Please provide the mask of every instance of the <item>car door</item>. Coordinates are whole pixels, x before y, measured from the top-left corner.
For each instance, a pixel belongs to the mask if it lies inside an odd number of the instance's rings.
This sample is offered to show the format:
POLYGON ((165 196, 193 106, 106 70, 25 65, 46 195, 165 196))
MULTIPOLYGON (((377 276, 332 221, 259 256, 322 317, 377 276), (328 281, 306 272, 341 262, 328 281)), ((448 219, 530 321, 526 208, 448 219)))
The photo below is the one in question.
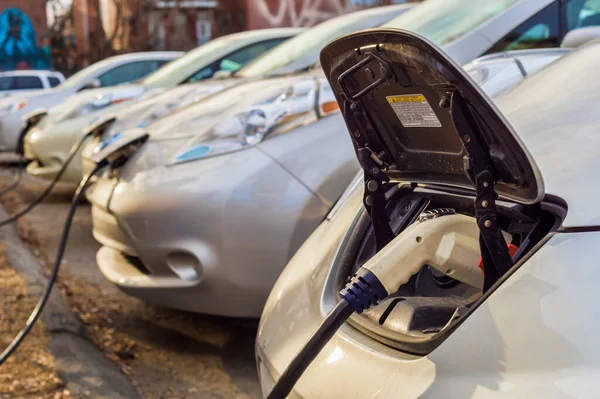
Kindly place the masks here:
POLYGON ((236 50, 230 53, 206 67, 198 71, 188 78, 184 83, 190 83, 210 78, 218 71, 224 71, 235 72, 247 63, 253 60, 270 49, 287 40, 290 37, 285 37, 281 38, 278 38, 266 40, 251 44, 236 50))
POLYGON ((566 33, 577 28, 600 25, 600 0, 556 0, 525 21, 493 45, 486 53, 525 49, 559 47, 566 33))
POLYGON ((154 59, 150 60, 135 61, 119 65, 109 70, 98 76, 98 80, 100 81, 101 87, 106 87, 113 86, 138 80, 155 71, 167 62, 166 60, 158 60, 154 59))

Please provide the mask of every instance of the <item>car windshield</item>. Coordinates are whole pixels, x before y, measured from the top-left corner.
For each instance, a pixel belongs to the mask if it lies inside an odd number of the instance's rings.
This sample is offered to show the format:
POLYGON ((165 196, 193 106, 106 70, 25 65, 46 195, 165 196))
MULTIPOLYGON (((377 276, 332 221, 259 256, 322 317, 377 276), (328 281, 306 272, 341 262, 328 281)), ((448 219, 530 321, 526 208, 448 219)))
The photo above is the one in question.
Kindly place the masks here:
POLYGON ((276 47, 272 50, 241 68, 235 75, 242 77, 260 77, 268 75, 290 73, 299 70, 306 69, 318 61, 320 50, 330 41, 337 37, 350 32, 378 25, 398 14, 399 10, 391 15, 383 9, 352 13, 326 21, 291 39, 276 47))
POLYGON ((158 87, 167 87, 179 84, 183 80, 187 79, 192 72, 201 68, 197 64, 201 63, 203 58, 210 60, 214 60, 214 54, 222 53, 222 49, 232 46, 241 39, 235 36, 226 36, 217 38, 186 53, 182 56, 175 60, 170 62, 145 78, 142 83, 158 87))
POLYGON ((519 0, 428 0, 388 22, 384 26, 412 31, 424 36, 439 46, 443 46, 461 37, 483 23, 506 10, 519 0))

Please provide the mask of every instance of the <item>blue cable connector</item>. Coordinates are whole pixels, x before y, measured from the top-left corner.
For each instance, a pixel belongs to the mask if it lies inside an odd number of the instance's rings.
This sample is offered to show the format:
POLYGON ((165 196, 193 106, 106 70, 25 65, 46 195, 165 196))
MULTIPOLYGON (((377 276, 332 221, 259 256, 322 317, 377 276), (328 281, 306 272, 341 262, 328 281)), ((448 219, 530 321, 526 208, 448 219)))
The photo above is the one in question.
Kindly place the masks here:
POLYGON ((385 298, 389 295, 375 274, 373 274, 369 269, 360 268, 347 284, 345 288, 341 290, 340 294, 351 306, 355 311, 359 314, 373 306, 377 305, 380 300, 385 298))

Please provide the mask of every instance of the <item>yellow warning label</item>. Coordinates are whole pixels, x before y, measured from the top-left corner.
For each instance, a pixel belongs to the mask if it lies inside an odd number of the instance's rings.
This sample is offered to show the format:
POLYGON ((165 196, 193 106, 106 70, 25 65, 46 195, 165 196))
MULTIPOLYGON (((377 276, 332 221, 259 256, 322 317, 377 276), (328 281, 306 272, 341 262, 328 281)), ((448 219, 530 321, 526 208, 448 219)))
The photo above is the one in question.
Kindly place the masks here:
POLYGON ((406 95, 401 95, 387 96, 386 98, 389 104, 404 127, 411 127, 434 128, 442 126, 440 121, 424 95, 420 94, 410 94, 406 95))
POLYGON ((390 96, 386 97, 389 103, 406 102, 426 102, 426 99, 424 95, 400 95, 396 96, 390 96))

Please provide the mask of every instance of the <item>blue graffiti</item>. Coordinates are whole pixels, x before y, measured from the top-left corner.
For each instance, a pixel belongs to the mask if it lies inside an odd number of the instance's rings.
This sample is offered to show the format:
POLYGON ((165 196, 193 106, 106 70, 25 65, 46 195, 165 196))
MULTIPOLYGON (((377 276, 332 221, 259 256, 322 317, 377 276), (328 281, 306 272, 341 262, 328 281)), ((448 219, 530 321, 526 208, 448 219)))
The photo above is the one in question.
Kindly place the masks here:
POLYGON ((18 8, 8 8, 0 14, 0 70, 28 69, 50 69, 50 58, 47 49, 37 47, 36 42, 36 36, 34 28, 29 17, 18 8))

